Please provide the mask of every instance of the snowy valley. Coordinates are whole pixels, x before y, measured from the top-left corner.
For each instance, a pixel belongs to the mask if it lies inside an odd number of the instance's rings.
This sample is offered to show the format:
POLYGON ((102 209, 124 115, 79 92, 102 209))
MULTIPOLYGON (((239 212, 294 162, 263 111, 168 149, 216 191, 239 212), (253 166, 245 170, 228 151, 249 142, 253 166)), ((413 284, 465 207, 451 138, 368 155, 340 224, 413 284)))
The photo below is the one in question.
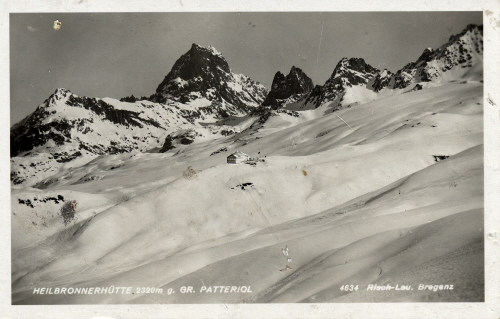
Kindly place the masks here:
POLYGON ((194 44, 175 64, 150 97, 114 99, 79 96, 66 89, 57 89, 37 110, 11 128, 12 298, 13 304, 174 303, 196 303, 484 301, 483 199, 483 51, 482 26, 471 25, 437 49, 426 48, 418 59, 395 73, 374 68, 360 57, 341 59, 324 85, 315 85, 303 70, 293 66, 287 76, 277 71, 270 90, 244 75, 233 73, 223 55, 211 47, 205 48, 194 44), (112 287, 134 287, 134 294, 33 294, 33 287, 112 287), (367 290, 368 285, 386 285, 411 285, 413 292, 390 290, 382 294, 367 290), (257 160, 252 164, 227 164, 227 157, 238 150, 257 160), (206 293, 207 286, 251 287, 244 293, 206 293), (76 212, 66 224, 60 214, 61 207, 76 200, 76 212), (420 284, 454 285, 454 290, 419 289, 420 284), (135 292, 135 287, 155 287, 164 293, 135 292), (191 287, 196 293, 181 293, 182 287, 191 287), (354 290, 339 289, 345 285, 360 286, 354 290))

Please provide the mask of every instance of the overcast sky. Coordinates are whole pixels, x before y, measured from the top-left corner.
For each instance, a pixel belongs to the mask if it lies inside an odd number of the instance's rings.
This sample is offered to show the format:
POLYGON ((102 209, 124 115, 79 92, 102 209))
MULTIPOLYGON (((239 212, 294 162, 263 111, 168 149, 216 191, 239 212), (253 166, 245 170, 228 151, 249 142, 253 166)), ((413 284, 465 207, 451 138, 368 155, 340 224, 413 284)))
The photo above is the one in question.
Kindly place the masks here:
POLYGON ((234 73, 242 73, 270 88, 274 74, 278 71, 287 74, 292 66, 300 67, 316 84, 323 84, 331 74, 338 61, 343 57, 361 57, 374 67, 396 71, 419 56, 426 47, 436 48, 447 42, 450 36, 463 30, 469 23, 482 24, 482 12, 440 12, 396 13, 392 12, 370 13, 235 13, 126 13, 10 14, 10 36, 11 126, 30 113, 59 87, 67 88, 77 95, 120 98, 132 94, 136 96, 151 95, 179 57, 190 49, 192 42, 204 46, 212 45, 222 53, 234 73), (62 22, 61 30, 56 31, 52 27, 56 18, 62 22))

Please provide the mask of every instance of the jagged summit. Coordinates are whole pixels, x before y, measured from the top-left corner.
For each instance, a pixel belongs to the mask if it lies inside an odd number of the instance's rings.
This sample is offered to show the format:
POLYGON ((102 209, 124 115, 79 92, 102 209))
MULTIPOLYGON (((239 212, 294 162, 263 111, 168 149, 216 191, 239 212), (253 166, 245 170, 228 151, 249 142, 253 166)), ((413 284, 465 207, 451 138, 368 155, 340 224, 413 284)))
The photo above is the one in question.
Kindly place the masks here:
POLYGON ((337 64, 329 79, 325 83, 323 86, 316 85, 304 102, 308 103, 312 103, 317 106, 324 103, 336 100, 339 101, 345 93, 346 89, 354 86, 365 85, 374 77, 379 73, 379 70, 368 64, 361 58, 349 58, 343 57, 337 64))
POLYGON ((452 35, 447 43, 436 49, 429 48, 425 49, 419 58, 414 62, 409 63, 396 73, 392 82, 392 88, 404 88, 415 82, 421 82, 438 81, 458 76, 456 73, 460 74, 465 72, 458 72, 445 73, 455 68, 466 70, 482 60, 483 48, 483 29, 482 25, 477 25, 469 24, 463 31, 456 35, 452 35))
POLYGON ((291 102, 284 100, 310 92, 313 88, 313 81, 299 68, 292 66, 288 75, 286 76, 279 71, 275 75, 272 84, 271 90, 262 104, 264 106, 271 106, 274 108, 281 106, 284 102, 291 102))
POLYGON ((330 78, 334 78, 338 77, 345 76, 349 77, 349 74, 355 74, 351 71, 353 71, 365 74, 375 74, 379 70, 366 63, 364 59, 360 58, 348 58, 344 57, 339 61, 332 74, 330 78))
POLYGON ((470 24, 469 23, 463 31, 458 34, 454 35, 451 35, 449 39, 449 43, 452 42, 453 42, 468 34, 469 33, 476 33, 474 34, 480 33, 482 36, 483 32, 483 25, 470 24))
POLYGON ((159 86, 159 89, 166 81, 166 83, 178 77, 184 80, 191 80, 199 76, 206 76, 211 73, 217 74, 218 68, 227 73, 231 71, 227 62, 221 54, 212 47, 205 48, 193 43, 190 50, 178 59, 173 66, 170 72, 159 86))
POLYGON ((333 72, 331 76, 324 85, 333 86, 341 83, 350 86, 357 85, 361 83, 367 83, 368 79, 370 78, 379 72, 379 70, 366 63, 364 59, 360 58, 342 58, 338 63, 333 72), (340 78, 343 80, 336 80, 340 78))
POLYGON ((48 106, 49 105, 57 105, 53 102, 60 100, 61 100, 69 96, 74 95, 70 90, 63 88, 57 88, 54 92, 54 93, 50 95, 48 99, 45 101, 48 101, 49 102, 45 104, 48 106))
POLYGON ((211 103, 204 103, 213 108, 213 112, 222 116, 229 114, 246 113, 253 107, 260 105, 264 99, 266 92, 265 87, 243 75, 233 74, 224 56, 213 47, 205 48, 193 43, 190 49, 176 61, 171 70, 160 84, 151 98, 154 102, 164 103, 169 100, 185 103, 189 103, 195 100, 204 99, 211 103))
POLYGON ((69 89, 63 88, 58 88, 54 91, 53 95, 59 95, 63 96, 69 94, 73 94, 69 89))

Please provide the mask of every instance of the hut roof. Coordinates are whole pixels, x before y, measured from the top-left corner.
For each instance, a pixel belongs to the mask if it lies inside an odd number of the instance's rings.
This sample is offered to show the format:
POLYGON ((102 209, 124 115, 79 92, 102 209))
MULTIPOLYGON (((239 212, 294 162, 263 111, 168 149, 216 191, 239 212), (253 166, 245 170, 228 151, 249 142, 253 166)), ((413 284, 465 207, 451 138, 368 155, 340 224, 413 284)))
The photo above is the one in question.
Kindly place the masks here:
POLYGON ((240 151, 238 151, 228 156, 229 157, 244 158, 248 158, 248 155, 240 151))

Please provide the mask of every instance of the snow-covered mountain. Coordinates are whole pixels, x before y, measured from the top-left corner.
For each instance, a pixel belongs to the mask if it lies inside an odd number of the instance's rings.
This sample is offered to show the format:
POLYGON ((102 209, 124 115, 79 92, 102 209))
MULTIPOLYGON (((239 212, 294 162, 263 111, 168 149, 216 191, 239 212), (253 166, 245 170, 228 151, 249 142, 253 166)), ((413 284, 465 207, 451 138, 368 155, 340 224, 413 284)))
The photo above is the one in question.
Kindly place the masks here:
POLYGON ((77 165, 103 154, 115 154, 129 152, 133 150, 145 151, 150 148, 160 146, 163 139, 169 130, 188 125, 192 125, 177 108, 148 101, 143 101, 131 103, 122 102, 108 98, 101 99, 97 98, 80 97, 65 89, 58 89, 31 114, 11 128, 11 176, 14 184, 21 184, 28 180, 32 183, 58 171, 61 167, 77 165))
POLYGON ((130 103, 118 102, 112 99, 104 99, 84 97, 80 97, 65 89, 58 89, 30 115, 12 127, 11 132, 11 156, 23 155, 28 151, 37 151, 42 148, 49 151, 60 149, 64 146, 74 144, 78 148, 94 154, 112 154, 126 152, 139 147, 137 139, 132 138, 135 133, 145 133, 138 139, 149 138, 157 139, 159 137, 152 133, 142 132, 154 128, 164 130, 168 123, 164 121, 152 102, 146 101, 139 103, 130 103), (114 133, 123 133, 117 139, 114 133))
POLYGON ((169 100, 187 104, 197 101, 203 101, 203 105, 198 106, 198 111, 205 114, 216 114, 220 116, 236 115, 248 112, 252 108, 261 104, 267 92, 264 86, 252 80, 245 75, 233 73, 224 57, 213 47, 204 48, 194 43, 190 50, 177 60, 169 73, 157 88, 156 92, 151 98, 154 102, 164 103, 169 100))
POLYGON ((27 181, 32 184, 54 173, 64 166, 69 167, 91 159, 97 155, 122 153, 134 151, 145 151, 161 148, 167 135, 180 129, 199 130, 198 136, 222 137, 231 132, 233 128, 214 126, 217 121, 232 116, 242 116, 261 104, 267 92, 264 86, 243 75, 232 73, 224 57, 212 47, 206 48, 193 44, 190 50, 175 63, 171 71, 159 86, 156 93, 146 100, 101 98, 79 96, 65 89, 58 89, 31 114, 11 128, 11 178, 14 184, 21 184, 27 181), (203 129, 198 123, 204 121, 203 129))
POLYGON ((418 59, 414 62, 408 64, 392 75, 387 87, 395 89, 407 87, 413 83, 428 82, 446 82, 460 79, 469 76, 476 80, 482 79, 482 74, 482 70, 472 70, 479 63, 482 67, 483 44, 483 26, 468 25, 461 33, 450 37, 448 42, 435 50, 431 48, 426 48, 418 59), (481 74, 472 74, 471 70, 477 71, 481 74))
POLYGON ((329 79, 325 83, 323 86, 316 86, 305 100, 305 103, 312 103, 317 106, 329 102, 337 100, 343 96, 349 88, 356 87, 365 87, 369 80, 378 74, 379 70, 366 63, 363 58, 343 58, 338 63, 329 79))

